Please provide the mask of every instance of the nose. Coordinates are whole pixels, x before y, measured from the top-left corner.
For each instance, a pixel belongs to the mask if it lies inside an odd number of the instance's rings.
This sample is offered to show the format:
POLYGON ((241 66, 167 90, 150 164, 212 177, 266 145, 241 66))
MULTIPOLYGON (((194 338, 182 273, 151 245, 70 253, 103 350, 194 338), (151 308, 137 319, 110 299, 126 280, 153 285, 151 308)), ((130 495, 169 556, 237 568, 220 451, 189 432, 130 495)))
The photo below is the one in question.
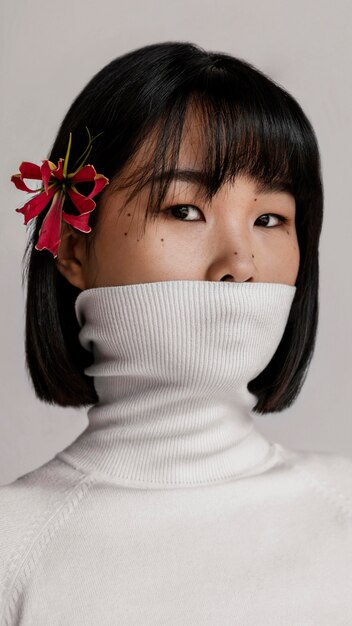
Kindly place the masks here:
POLYGON ((239 240, 238 234, 237 237, 227 237, 226 242, 223 241, 219 246, 220 251, 213 260, 211 270, 212 276, 212 280, 222 281, 243 282, 253 282, 259 279, 257 275, 257 270, 255 262, 255 255, 253 251, 251 242, 243 237, 239 240))
POLYGON ((236 271, 232 274, 225 274, 222 278, 221 276, 220 281, 237 282, 252 282, 254 281, 254 277, 252 273, 245 273, 240 271, 236 271))

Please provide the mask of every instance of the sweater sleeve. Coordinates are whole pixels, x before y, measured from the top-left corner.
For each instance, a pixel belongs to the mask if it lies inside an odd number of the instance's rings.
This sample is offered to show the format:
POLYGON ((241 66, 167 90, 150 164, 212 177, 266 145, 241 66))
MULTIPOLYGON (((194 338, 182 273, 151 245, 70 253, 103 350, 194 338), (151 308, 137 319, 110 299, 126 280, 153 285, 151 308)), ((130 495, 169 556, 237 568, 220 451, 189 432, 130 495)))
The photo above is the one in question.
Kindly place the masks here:
POLYGON ((10 484, 0 487, 0 626, 11 626, 19 623, 25 597, 26 584, 50 539, 47 531, 50 527, 65 503, 71 496, 77 484, 82 483, 82 478, 79 474, 74 476, 74 480, 70 480, 61 472, 55 471, 57 467, 62 466, 56 460, 52 460, 36 469, 20 477, 10 484))

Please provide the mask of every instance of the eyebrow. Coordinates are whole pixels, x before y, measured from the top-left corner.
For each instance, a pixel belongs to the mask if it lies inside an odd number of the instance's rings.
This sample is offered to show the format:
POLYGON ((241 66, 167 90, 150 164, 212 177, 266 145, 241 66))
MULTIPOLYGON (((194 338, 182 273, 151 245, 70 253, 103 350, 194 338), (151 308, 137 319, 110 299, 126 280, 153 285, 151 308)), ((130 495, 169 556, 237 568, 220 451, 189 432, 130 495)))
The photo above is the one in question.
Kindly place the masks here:
MULTIPOLYGON (((171 174, 171 170, 168 170, 155 176, 154 175, 154 180, 158 182, 162 181, 167 178, 171 181, 181 181, 186 182, 205 188, 207 187, 206 180, 206 176, 204 172, 200 170, 186 169, 177 169, 171 174)), ((255 192, 256 194, 275 193, 290 192, 290 185, 282 181, 270 181, 268 182, 256 180, 255 192)))

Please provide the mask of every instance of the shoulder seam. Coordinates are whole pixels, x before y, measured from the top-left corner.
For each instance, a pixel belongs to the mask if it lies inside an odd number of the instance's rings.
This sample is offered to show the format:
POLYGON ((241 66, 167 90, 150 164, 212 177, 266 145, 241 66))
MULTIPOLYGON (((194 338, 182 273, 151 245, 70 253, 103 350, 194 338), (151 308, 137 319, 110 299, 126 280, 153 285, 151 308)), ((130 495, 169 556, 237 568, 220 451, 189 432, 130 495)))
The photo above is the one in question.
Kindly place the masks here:
POLYGON ((29 577, 44 551, 45 547, 49 544, 55 533, 66 520, 81 500, 88 492, 91 486, 95 481, 94 477, 86 475, 63 495, 64 500, 58 499, 39 516, 25 534, 10 563, 3 585, 4 596, 3 601, 3 611, 0 622, 1 626, 7 626, 8 620, 13 612, 24 583, 29 577), (48 519, 45 518, 52 511, 48 519))
POLYGON ((309 482, 312 487, 319 493, 323 495, 325 499, 334 505, 338 509, 344 513, 348 518, 352 519, 352 501, 348 496, 343 493, 331 483, 316 477, 313 472, 299 465, 299 461, 295 463, 294 461, 284 457, 282 453, 282 449, 280 447, 280 454, 283 462, 285 462, 294 470, 301 473, 309 482))

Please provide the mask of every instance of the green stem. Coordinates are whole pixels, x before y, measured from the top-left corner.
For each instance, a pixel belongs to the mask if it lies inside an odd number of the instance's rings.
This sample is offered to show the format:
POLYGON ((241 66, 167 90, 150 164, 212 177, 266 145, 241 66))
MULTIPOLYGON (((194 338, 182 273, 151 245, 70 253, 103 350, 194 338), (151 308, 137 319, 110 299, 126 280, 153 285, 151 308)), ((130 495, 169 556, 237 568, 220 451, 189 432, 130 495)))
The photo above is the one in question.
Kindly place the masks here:
POLYGON ((89 139, 88 144, 85 150, 81 156, 77 159, 73 166, 74 169, 75 167, 75 173, 80 169, 81 169, 87 160, 92 149, 92 144, 94 140, 95 139, 102 134, 103 134, 103 131, 94 137, 92 138, 89 130, 88 127, 85 127, 87 131, 89 139))
POLYGON ((68 164, 69 156, 71 148, 72 138, 72 134, 70 131, 69 136, 69 140, 67 149, 64 161, 63 168, 63 177, 66 177, 67 175, 68 164))

